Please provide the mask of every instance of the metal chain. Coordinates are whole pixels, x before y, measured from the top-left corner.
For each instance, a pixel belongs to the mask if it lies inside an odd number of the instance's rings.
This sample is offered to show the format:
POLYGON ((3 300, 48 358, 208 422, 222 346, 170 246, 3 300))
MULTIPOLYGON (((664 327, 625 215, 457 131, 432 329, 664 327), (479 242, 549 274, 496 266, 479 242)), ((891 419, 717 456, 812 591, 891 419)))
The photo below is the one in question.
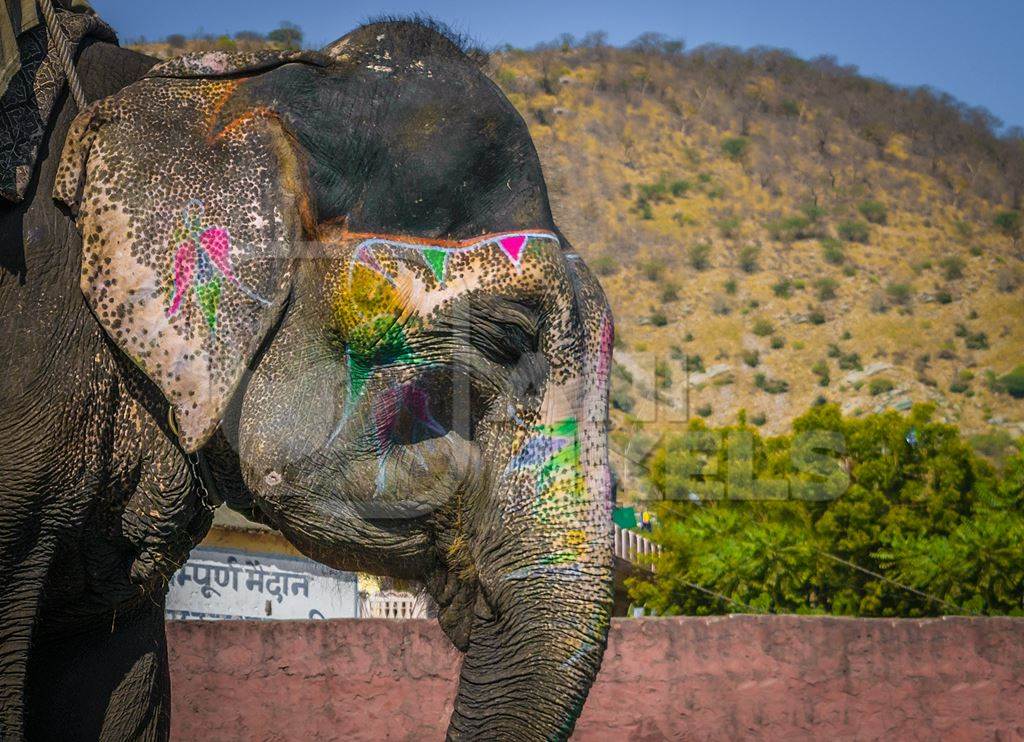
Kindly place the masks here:
POLYGON ((70 90, 79 110, 84 109, 88 102, 86 98, 74 65, 68 40, 58 19, 51 0, 37 0, 43 15, 48 33, 54 44, 70 90))
MULTIPOLYGON (((214 504, 214 500, 207 486, 198 452, 189 453, 183 452, 193 480, 198 490, 200 503, 208 512, 213 513, 220 503, 214 504)), ((173 406, 168 405, 167 412, 167 424, 174 436, 179 437, 180 433, 173 406)))
POLYGON ((218 507, 212 503, 212 498, 206 484, 205 478, 202 473, 199 457, 199 453, 188 453, 186 457, 194 481, 196 482, 200 497, 200 503, 208 512, 213 513, 218 507))

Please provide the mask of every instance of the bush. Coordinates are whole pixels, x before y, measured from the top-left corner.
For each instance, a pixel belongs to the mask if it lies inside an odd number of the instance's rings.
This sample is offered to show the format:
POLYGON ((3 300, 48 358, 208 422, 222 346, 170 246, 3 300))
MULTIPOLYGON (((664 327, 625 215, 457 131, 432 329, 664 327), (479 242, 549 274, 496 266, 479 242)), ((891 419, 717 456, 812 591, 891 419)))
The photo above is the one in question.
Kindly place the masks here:
POLYGON ((785 345, 785 339, 781 336, 776 335, 771 338, 770 345, 771 349, 782 349, 785 345))
POLYGON ((886 294, 890 300, 899 305, 905 305, 909 303, 912 296, 912 287, 904 283, 889 283, 886 287, 886 294))
POLYGON ((589 266, 600 276, 610 276, 618 272, 619 266, 616 259, 609 255, 601 255, 588 262, 589 266))
POLYGON ((935 297, 936 301, 941 304, 948 304, 952 303, 953 299, 952 295, 947 289, 941 289, 936 292, 935 297))
POLYGON ((755 321, 751 331, 758 337, 765 337, 774 333, 774 326, 768 319, 760 318, 755 321))
POLYGON ((675 282, 667 281, 663 286, 660 299, 664 303, 668 303, 676 301, 680 298, 678 293, 679 287, 675 282))
POLYGON ((693 186, 691 182, 687 180, 675 180, 670 184, 669 189, 673 197, 681 197, 687 193, 693 186))
POLYGON ((641 271, 646 279, 650 281, 658 281, 661 277, 665 268, 664 262, 656 259, 643 261, 640 266, 641 271))
POLYGON ((738 289, 738 285, 737 281, 733 278, 729 278, 724 282, 723 287, 727 294, 733 296, 737 294, 738 289))
POLYGON ((696 408, 696 413, 701 417, 705 418, 710 417, 713 411, 711 404, 702 404, 696 408))
POLYGON ((715 315, 721 316, 725 316, 731 313, 732 308, 727 299, 720 295, 716 295, 712 300, 712 310, 715 315))
POLYGON ((868 224, 857 220, 848 220, 840 223, 837 228, 838 233, 840 237, 848 242, 855 242, 865 244, 869 242, 870 233, 868 224))
POLYGON ((666 314, 660 310, 655 310, 650 316, 650 324, 656 327, 665 327, 668 323, 668 318, 666 314))
POLYGON ((786 393, 789 389, 789 383, 783 380, 769 378, 763 373, 759 373, 755 375, 755 383, 756 387, 769 394, 779 394, 786 393))
POLYGON ((668 362, 662 359, 658 359, 655 363, 655 377, 658 387, 662 389, 667 389, 671 387, 672 383, 672 372, 671 367, 668 362))
POLYGON ((788 279, 782 279, 772 285, 772 290, 775 296, 781 298, 790 298, 793 293, 793 287, 792 282, 788 279))
POLYGON ((739 235, 741 220, 739 217, 730 217, 718 220, 716 224, 720 234, 724 238, 730 239, 735 238, 739 235))
POLYGON ((864 218, 869 222, 875 224, 884 225, 887 221, 887 210, 884 204, 878 201, 872 200, 866 200, 859 205, 858 209, 864 218))
POLYGON ((628 414, 633 411, 635 404, 635 399, 624 386, 613 385, 610 395, 610 403, 612 408, 628 414))
POLYGON ((943 271, 946 280, 958 280, 963 278, 965 265, 964 260, 958 256, 950 256, 941 260, 939 264, 943 271))
POLYGON ((838 283, 835 279, 828 277, 818 279, 815 283, 819 301, 830 301, 836 299, 836 291, 838 287, 838 283))
POLYGON ((819 386, 826 387, 830 385, 830 371, 829 366, 826 360, 821 359, 814 364, 811 369, 812 373, 819 377, 819 386))
POLYGON ((990 347, 986 332, 979 331, 974 333, 970 332, 965 336, 965 344, 966 348, 974 350, 985 350, 990 347))
POLYGON ((877 396, 891 391, 895 388, 895 384, 890 379, 884 378, 874 378, 869 383, 869 391, 872 396, 877 396))
POLYGON ((1016 399, 1020 399, 1024 398, 1024 365, 1019 365, 1008 373, 998 378, 995 383, 995 388, 999 391, 1008 394, 1016 399))
POLYGON ((172 49, 180 49, 186 46, 186 37, 181 34, 171 34, 166 37, 166 42, 172 49))
POLYGON ((807 239, 817 235, 818 230, 812 227, 812 222, 803 216, 791 216, 767 222, 766 228, 772 239, 790 243, 795 240, 807 239))
POLYGON ((843 243, 831 237, 827 237, 820 240, 820 245, 822 249, 824 259, 829 263, 835 265, 841 265, 845 260, 845 251, 843 243))
POLYGON ((740 250, 739 257, 739 266, 745 273, 755 273, 758 269, 758 259, 760 252, 760 247, 753 245, 747 245, 740 250))
POLYGON ((994 224, 1000 232, 1014 240, 1020 238, 1022 229, 1022 219, 1020 211, 1002 211, 994 217, 994 224))
POLYGON ((963 394, 969 390, 969 382, 972 378, 964 373, 958 373, 953 378, 950 385, 950 393, 963 394))
POLYGON ((652 572, 626 581, 631 600, 660 615, 706 615, 750 612, 911 618, 963 613, 1020 615, 1024 567, 1024 488, 1024 454, 1006 439, 995 442, 1006 467, 1001 473, 980 457, 956 427, 935 421, 933 408, 918 405, 907 416, 893 412, 844 418, 835 404, 823 404, 796 419, 793 434, 763 438, 756 428, 746 428, 751 452, 740 461, 748 476, 730 478, 730 456, 736 455, 726 442, 737 427, 710 429, 700 421, 684 432, 665 436, 649 456, 649 488, 661 496, 653 538, 661 547, 652 572), (835 452, 827 452, 827 476, 810 478, 795 471, 791 463, 800 436, 814 430, 832 431, 847 444, 841 460, 835 452), (780 482, 785 501, 772 500, 771 482, 780 482), (700 497, 699 507, 688 501, 693 493, 700 497), (912 430, 917 444, 906 442, 912 430))
POLYGON ((1010 293, 1016 290, 1021 285, 1021 279, 1020 270, 1005 268, 997 272, 996 279, 996 286, 999 291, 1005 293, 1010 293))
POLYGON ((827 210, 812 202, 806 202, 800 206, 800 210, 808 221, 814 223, 821 221, 827 214, 827 210))
POLYGON ((743 361, 748 367, 754 368, 758 366, 760 362, 760 356, 758 350, 744 350, 741 355, 743 361))
POLYGON ((704 271, 710 267, 709 257, 713 246, 709 243, 698 243, 691 245, 688 249, 688 257, 691 267, 699 271, 704 271))
POLYGON ((748 151, 749 147, 749 140, 743 137, 731 137, 726 139, 722 143, 722 149, 725 154, 732 159, 738 161, 744 158, 748 151))
POLYGON ((862 370, 863 366, 858 352, 850 352, 845 354, 841 353, 837 356, 838 360, 838 365, 841 370, 862 370))

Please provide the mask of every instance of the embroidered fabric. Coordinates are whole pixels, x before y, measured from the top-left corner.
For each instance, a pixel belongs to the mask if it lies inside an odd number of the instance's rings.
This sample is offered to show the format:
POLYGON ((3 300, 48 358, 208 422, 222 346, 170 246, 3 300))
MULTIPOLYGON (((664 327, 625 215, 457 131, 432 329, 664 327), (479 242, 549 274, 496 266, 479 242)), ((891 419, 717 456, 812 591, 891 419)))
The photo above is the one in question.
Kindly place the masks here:
MULTIPOLYGON (((39 149, 59 98, 68 84, 55 47, 49 38, 44 24, 40 24, 17 37, 21 63, 20 69, 14 74, 0 99, 0 197, 10 202, 20 202, 24 197, 36 165, 39 149)), ((91 37, 114 43, 118 41, 113 30, 92 12, 71 12, 57 8, 56 14, 70 46, 76 52, 84 39, 91 37)))

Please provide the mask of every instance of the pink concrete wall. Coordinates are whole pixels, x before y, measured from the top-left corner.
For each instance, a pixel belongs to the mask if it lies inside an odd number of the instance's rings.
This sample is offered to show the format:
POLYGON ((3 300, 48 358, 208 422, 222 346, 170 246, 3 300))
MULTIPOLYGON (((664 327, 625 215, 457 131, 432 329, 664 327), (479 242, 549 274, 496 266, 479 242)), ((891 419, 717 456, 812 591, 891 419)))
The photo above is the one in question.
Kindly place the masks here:
MULTIPOLYGON (((873 739, 1024 740, 1024 619, 860 620, 778 616, 738 616, 715 618, 614 620, 608 653, 574 736, 578 740, 629 740, 758 738, 773 739, 873 739)), ((342 620, 321 622, 175 622, 168 626, 174 703, 173 740, 442 740, 455 690, 459 657, 433 621, 342 620)))

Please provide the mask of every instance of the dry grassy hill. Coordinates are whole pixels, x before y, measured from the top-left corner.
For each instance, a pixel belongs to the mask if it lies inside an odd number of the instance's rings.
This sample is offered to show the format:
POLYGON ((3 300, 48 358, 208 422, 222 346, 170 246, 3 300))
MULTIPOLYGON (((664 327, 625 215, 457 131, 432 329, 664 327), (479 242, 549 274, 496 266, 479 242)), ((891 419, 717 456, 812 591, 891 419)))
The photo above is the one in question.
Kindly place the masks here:
MULTIPOLYGON (((528 121, 543 163, 556 217, 569 238, 600 274, 617 316, 615 419, 620 428, 662 429, 699 414, 713 424, 732 423, 741 409, 768 432, 785 431, 791 419, 822 398, 839 402, 851 415, 932 400, 944 418, 976 434, 998 429, 1018 437, 1024 430, 1024 401, 1008 394, 998 379, 1024 362, 1024 266, 1018 219, 1024 185, 1024 138, 995 136, 990 118, 939 94, 894 88, 823 59, 808 63, 779 51, 706 48, 684 54, 654 37, 631 49, 615 49, 596 44, 494 53, 487 69, 528 121)), ((145 47, 161 57, 184 50, 164 44, 145 47)))

